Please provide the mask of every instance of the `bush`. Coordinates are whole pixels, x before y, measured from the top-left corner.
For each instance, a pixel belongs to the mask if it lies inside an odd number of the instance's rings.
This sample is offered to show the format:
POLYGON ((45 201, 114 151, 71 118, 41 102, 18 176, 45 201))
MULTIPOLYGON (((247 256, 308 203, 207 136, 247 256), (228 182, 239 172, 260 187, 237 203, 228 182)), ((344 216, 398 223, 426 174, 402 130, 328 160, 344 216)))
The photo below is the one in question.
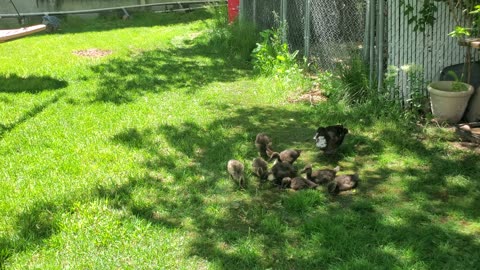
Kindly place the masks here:
POLYGON ((292 79, 301 75, 302 69, 298 66, 297 57, 298 51, 290 52, 288 45, 282 41, 281 37, 285 28, 285 24, 280 24, 280 27, 265 30, 260 33, 261 38, 261 42, 257 43, 256 47, 252 53, 254 70, 263 75, 270 76, 274 76, 278 78, 285 78, 288 80, 292 79))

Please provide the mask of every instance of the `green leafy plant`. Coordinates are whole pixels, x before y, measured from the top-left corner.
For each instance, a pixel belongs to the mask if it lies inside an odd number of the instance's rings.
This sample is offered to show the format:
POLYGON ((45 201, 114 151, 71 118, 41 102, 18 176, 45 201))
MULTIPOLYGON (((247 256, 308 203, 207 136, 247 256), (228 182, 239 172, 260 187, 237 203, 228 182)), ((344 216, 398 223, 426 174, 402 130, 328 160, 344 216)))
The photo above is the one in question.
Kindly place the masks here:
POLYGON ((480 5, 477 0, 424 0, 423 4, 416 11, 413 5, 404 0, 400 0, 400 5, 403 9, 404 15, 408 17, 408 23, 413 25, 415 31, 424 32, 427 27, 433 25, 436 20, 436 14, 438 10, 438 3, 443 2, 447 4, 454 20, 456 25, 453 31, 449 33, 450 36, 458 38, 462 38, 466 36, 477 35, 480 33, 480 5))
POLYGON ((462 83, 462 79, 458 77, 458 75, 453 71, 451 70, 446 73, 453 78, 454 78, 454 82, 452 85, 452 91, 459 92, 468 90, 468 88, 466 84, 462 83))
POLYGON ((396 83, 396 79, 398 76, 399 69, 395 66, 391 65, 389 66, 388 66, 384 76, 384 90, 387 94, 388 92, 390 96, 393 100, 401 100, 394 97, 400 93, 400 86, 396 83))
POLYGON ((265 75, 270 75, 281 78, 290 78, 301 73, 302 70, 297 61, 298 50, 291 53, 288 44, 282 41, 282 35, 285 31, 286 23, 280 23, 279 26, 274 28, 265 30, 260 33, 261 40, 256 46, 252 53, 254 69, 259 73, 265 75))
POLYGON ((318 85, 322 92, 325 96, 330 97, 334 96, 337 90, 340 86, 340 81, 336 78, 334 73, 327 71, 323 71, 318 73, 317 78, 316 78, 314 83, 318 85))
POLYGON ((426 87, 426 83, 424 79, 424 72, 422 67, 418 65, 412 64, 403 66, 400 68, 406 73, 407 83, 407 87, 409 94, 407 101, 407 109, 412 113, 417 116, 421 116, 425 114, 428 110, 428 98, 425 92, 426 87))

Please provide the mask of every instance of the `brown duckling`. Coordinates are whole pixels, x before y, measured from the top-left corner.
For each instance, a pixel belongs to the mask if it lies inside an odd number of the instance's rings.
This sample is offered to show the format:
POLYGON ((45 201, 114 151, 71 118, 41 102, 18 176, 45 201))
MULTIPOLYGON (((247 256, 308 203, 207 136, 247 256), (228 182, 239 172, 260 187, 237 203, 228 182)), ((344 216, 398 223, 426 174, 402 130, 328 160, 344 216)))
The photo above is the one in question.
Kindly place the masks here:
POLYGON ((255 144, 255 145, 261 157, 268 157, 267 151, 271 151, 271 146, 272 142, 270 138, 267 134, 263 133, 259 133, 256 135, 255 144))
POLYGON ((334 154, 343 142, 345 136, 350 131, 342 125, 332 125, 334 126, 320 127, 318 128, 316 133, 313 139, 316 141, 316 146, 322 150, 327 154, 334 154))
POLYGON ((316 183, 317 184, 324 184, 334 180, 336 174, 340 169, 339 165, 333 169, 324 169, 313 171, 312 166, 312 164, 308 164, 310 165, 305 166, 303 170, 299 173, 306 173, 307 179, 316 183))
POLYGON ((293 178, 289 177, 286 177, 282 179, 282 187, 289 188, 290 188, 296 191, 298 190, 310 188, 315 188, 319 185, 311 181, 300 176, 298 176, 293 178))
POLYGON ((286 150, 279 152, 281 153, 275 152, 271 152, 270 158, 269 161, 270 161, 276 158, 283 162, 287 162, 291 164, 292 164, 297 160, 300 155, 302 151, 303 150, 293 149, 286 149, 286 150))
POLYGON ((268 175, 268 179, 269 181, 273 181, 275 184, 280 185, 283 178, 288 177, 295 177, 296 175, 296 170, 293 166, 293 165, 287 162, 282 162, 277 159, 271 169, 268 175))
POLYGON ((268 164, 263 158, 259 157, 257 158, 255 158, 252 163, 252 168, 256 176, 257 175, 260 179, 261 180, 266 180, 268 176, 268 164))
POLYGON ((359 177, 358 174, 351 174, 349 175, 342 175, 336 176, 334 180, 328 184, 328 191, 333 194, 338 194, 339 192, 348 190, 353 189, 357 187, 359 181, 359 177))
POLYGON ((232 179, 238 183, 241 188, 243 188, 245 184, 244 169, 244 164, 237 160, 229 160, 227 164, 227 170, 231 178, 232 179))

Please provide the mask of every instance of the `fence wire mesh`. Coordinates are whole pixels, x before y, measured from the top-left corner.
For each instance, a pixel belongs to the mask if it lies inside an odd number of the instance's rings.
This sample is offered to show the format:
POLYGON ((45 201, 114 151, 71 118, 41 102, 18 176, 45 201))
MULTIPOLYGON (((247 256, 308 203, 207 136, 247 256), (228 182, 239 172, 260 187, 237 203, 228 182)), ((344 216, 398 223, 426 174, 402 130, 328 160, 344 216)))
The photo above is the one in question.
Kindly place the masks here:
POLYGON ((243 10, 241 10, 242 14, 241 15, 244 20, 254 23, 260 30, 267 29, 274 27, 276 23, 275 16, 280 16, 281 8, 281 0, 270 0, 266 1, 258 0, 241 0, 242 4, 241 6, 243 10))
POLYGON ((241 16, 245 20, 255 23, 260 30, 271 28, 275 26, 274 14, 278 15, 280 21, 286 21, 287 27, 286 40, 292 50, 298 50, 312 62, 322 69, 331 70, 335 68, 337 63, 344 61, 349 57, 352 50, 360 50, 363 43, 365 28, 366 0, 246 0, 242 0, 241 16))

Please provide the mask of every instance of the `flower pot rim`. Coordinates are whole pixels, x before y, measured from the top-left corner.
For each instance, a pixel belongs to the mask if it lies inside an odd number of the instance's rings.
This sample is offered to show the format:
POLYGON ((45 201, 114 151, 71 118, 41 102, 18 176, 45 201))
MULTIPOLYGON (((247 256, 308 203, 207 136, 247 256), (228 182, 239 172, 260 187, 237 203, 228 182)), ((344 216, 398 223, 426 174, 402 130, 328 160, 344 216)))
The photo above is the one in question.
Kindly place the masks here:
POLYGON ((472 94, 474 90, 473 86, 467 83, 462 82, 450 81, 435 81, 428 84, 427 88, 430 93, 435 93, 439 95, 446 96, 463 96, 470 95, 472 94), (449 90, 449 88, 451 88, 454 83, 459 83, 467 86, 467 90, 456 91, 454 90, 449 90))

